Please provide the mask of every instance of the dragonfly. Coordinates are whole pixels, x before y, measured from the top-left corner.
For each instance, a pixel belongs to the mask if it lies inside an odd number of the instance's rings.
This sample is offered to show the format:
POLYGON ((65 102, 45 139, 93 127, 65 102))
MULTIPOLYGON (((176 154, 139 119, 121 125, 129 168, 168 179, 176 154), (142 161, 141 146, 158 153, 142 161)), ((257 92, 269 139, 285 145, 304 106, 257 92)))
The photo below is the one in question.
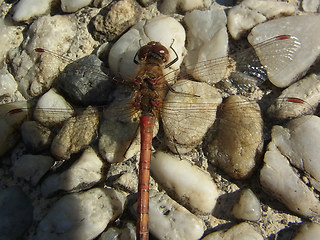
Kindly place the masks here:
MULTIPOLYGON (((135 78, 130 81, 130 85, 133 90, 132 98, 127 105, 130 117, 138 115, 139 119, 140 137, 140 155, 138 185, 137 216, 137 226, 136 231, 137 239, 149 239, 149 233, 148 225, 149 215, 149 201, 150 161, 152 150, 152 140, 154 136, 154 127, 157 120, 161 116, 163 112, 171 112, 173 116, 178 112, 183 112, 182 116, 195 115, 202 111, 216 112, 212 105, 218 105, 219 101, 212 103, 201 102, 202 97, 196 92, 189 92, 170 85, 167 76, 178 76, 177 86, 179 86, 179 80, 191 75, 183 72, 179 75, 175 73, 164 74, 162 70, 174 64, 178 56, 168 63, 169 53, 168 49, 159 42, 152 41, 138 49, 133 61, 139 66, 139 70, 135 78), (179 100, 166 100, 166 96, 172 94, 177 95, 179 100)), ((243 68, 243 73, 256 77, 262 81, 266 81, 268 66, 264 65, 257 65, 258 58, 253 58, 249 63, 245 63, 252 54, 254 49, 250 49, 237 54, 224 57, 203 62, 199 64, 192 70, 194 74, 193 78, 201 77, 210 78, 215 72, 222 73, 230 64, 230 59, 236 58, 240 59, 241 64, 239 68, 243 68)), ((255 50, 270 49, 275 49, 279 50, 279 46, 283 47, 287 45, 287 51, 282 51, 282 57, 288 61, 292 58, 294 53, 293 49, 297 50, 295 45, 298 39, 293 36, 287 35, 281 35, 269 39, 255 46, 255 50)), ((181 150, 177 149, 175 145, 180 145, 175 138, 171 138, 172 150, 180 154, 181 150)), ((288 102, 304 104, 304 100, 293 98, 286 98, 288 102)), ((22 108, 15 108, 8 111, 8 114, 13 115, 19 113, 22 108)), ((214 119, 211 118, 206 128, 207 130, 214 119)), ((36 52, 46 52, 40 48, 36 52)), ((188 127, 184 127, 183 131, 188 131, 188 127)), ((168 134, 174 130, 168 130, 168 134)))

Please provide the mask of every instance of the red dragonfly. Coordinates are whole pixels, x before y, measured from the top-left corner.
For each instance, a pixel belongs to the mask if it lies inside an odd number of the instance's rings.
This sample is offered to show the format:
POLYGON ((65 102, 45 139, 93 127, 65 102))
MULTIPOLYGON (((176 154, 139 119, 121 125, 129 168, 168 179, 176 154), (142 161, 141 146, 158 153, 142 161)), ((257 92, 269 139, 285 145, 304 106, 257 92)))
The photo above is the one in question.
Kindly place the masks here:
MULTIPOLYGON (((149 192, 150 162, 154 125, 162 110, 167 92, 172 92, 178 95, 186 96, 192 98, 200 98, 195 94, 176 92, 168 83, 163 73, 163 69, 173 64, 177 60, 177 56, 173 61, 168 62, 169 56, 169 50, 158 42, 150 42, 146 45, 141 47, 134 58, 135 63, 139 64, 140 68, 136 77, 132 82, 134 93, 130 105, 131 113, 139 113, 140 119, 140 133, 141 137, 140 148, 139 178, 138 182, 137 227, 137 239, 149 239, 148 223, 149 213, 149 192)), ((227 67, 230 58, 235 56, 231 56, 204 62, 193 71, 201 75, 212 74, 207 72, 210 69, 218 70, 220 68, 227 67)), ((277 46, 280 41, 291 43, 297 40, 293 37, 288 35, 284 35, 269 39, 255 46, 255 48, 262 49, 267 47, 270 48, 277 46)), ((247 64, 243 64, 246 68, 246 74, 262 78, 266 77, 265 66, 257 67, 253 68, 247 64)), ((201 105, 197 104, 191 107, 191 111, 197 111, 206 110, 211 111, 207 105, 201 109, 201 105)), ((236 55, 245 58, 253 52, 245 52, 236 55)), ((286 99, 291 102, 302 103, 304 100, 286 99)), ((11 114, 19 112, 19 109, 15 109, 8 112, 11 114)), ((43 52, 43 49, 35 49, 39 52, 43 52)), ((186 107, 181 106, 180 111, 186 107)), ((289 50, 287 54, 293 54, 289 50)))

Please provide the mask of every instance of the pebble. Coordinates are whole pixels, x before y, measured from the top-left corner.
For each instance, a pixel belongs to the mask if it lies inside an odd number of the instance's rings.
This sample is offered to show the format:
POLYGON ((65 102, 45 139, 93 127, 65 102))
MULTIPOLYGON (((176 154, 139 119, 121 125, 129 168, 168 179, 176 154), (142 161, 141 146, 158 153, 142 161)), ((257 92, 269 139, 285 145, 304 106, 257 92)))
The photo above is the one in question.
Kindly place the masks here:
POLYGON ((93 0, 61 0, 61 8, 63 12, 70 13, 75 12, 80 9, 84 7, 89 5, 92 1, 93 0))
POLYGON ((113 41, 137 22, 140 20, 143 9, 136 1, 132 0, 121 0, 116 2, 115 2, 110 5, 109 4, 99 12, 99 13, 93 20, 93 24, 94 28, 93 37, 98 40, 102 42, 103 41, 113 41))
POLYGON ((158 151, 153 156, 151 162, 151 171, 157 182, 167 189, 171 196, 188 208, 190 208, 194 211, 207 214, 211 213, 216 204, 219 193, 216 186, 211 177, 196 166, 192 165, 187 160, 182 160, 177 156, 160 151, 158 151))
POLYGON ((0 138, 0 156, 2 156, 9 150, 15 146, 15 145, 19 140, 20 136, 18 131, 19 127, 23 121, 27 118, 28 112, 28 105, 26 101, 22 101, 20 102, 16 102, 5 104, 0 105, 0 133, 1 131, 0 138), (11 115, 8 111, 12 111, 16 110, 17 109, 20 111, 11 115))
POLYGON ((318 240, 320 235, 320 225, 315 223, 309 222, 310 223, 306 223, 302 224, 295 236, 292 240, 318 240))
POLYGON ((302 3, 302 7, 305 12, 310 12, 317 13, 320 5, 320 1, 318 0, 303 0, 302 3))
POLYGON ((232 210, 233 215, 238 219, 246 220, 251 221, 257 221, 260 219, 261 215, 261 208, 259 199, 256 196, 250 189, 245 189, 241 191, 240 199, 239 200, 234 206, 232 210))
POLYGON ((49 126, 57 125, 62 123, 74 115, 74 110, 72 106, 59 94, 54 89, 50 89, 50 90, 40 97, 38 101, 34 110, 33 116, 35 120, 42 124, 44 126, 51 127, 49 126))
POLYGON ((291 48, 289 45, 290 42, 281 40, 279 43, 280 47, 283 43, 283 55, 279 52, 273 56, 268 47, 262 49, 256 52, 262 64, 268 66, 267 68, 269 80, 277 87, 283 88, 288 86, 304 74, 315 61, 320 53, 320 45, 318 33, 320 33, 320 15, 305 15, 303 16, 293 16, 285 17, 273 20, 260 24, 253 28, 248 37, 250 44, 254 45, 267 39, 280 35, 285 35, 283 34, 294 36, 290 41, 292 41, 291 48))
POLYGON ((163 192, 150 191, 149 214, 149 225, 150 231, 157 239, 178 240, 197 240, 203 235, 205 227, 204 222, 169 197, 163 192))
POLYGON ((185 12, 183 13, 188 12, 197 9, 205 9, 209 7, 211 3, 211 1, 207 0, 165 0, 161 3, 160 8, 160 12, 164 13, 162 14, 167 14, 169 15, 178 11, 185 12))
POLYGON ((228 42, 228 37, 226 25, 227 19, 224 11, 213 8, 212 10, 203 11, 195 10, 186 14, 184 20, 187 27, 187 40, 188 38, 187 48, 188 52, 184 60, 186 65, 187 71, 190 74, 197 80, 206 82, 210 84, 216 83, 226 76, 227 61, 225 65, 217 64, 216 59, 227 56, 228 42))
POLYGON ((106 103, 111 90, 113 89, 112 87, 116 83, 109 78, 110 76, 104 73, 101 69, 103 65, 102 61, 95 55, 91 54, 69 64, 59 76, 56 83, 55 87, 66 96, 73 102, 83 106, 92 105, 101 105, 106 103))
POLYGON ((42 182, 41 187, 41 191, 43 196, 49 196, 56 192, 61 190, 65 191, 70 192, 78 191, 90 188, 98 182, 102 180, 103 172, 103 163, 99 156, 95 152, 92 148, 87 148, 83 153, 80 158, 73 163, 68 169, 60 173, 53 174, 49 176, 42 182))
POLYGON ((54 138, 51 147, 51 152, 57 159, 61 160, 65 160, 69 159, 71 155, 78 152, 83 149, 90 144, 97 130, 99 122, 99 115, 97 109, 89 107, 79 115, 71 118, 67 120, 59 132, 54 138))
POLYGON ((17 82, 22 95, 27 99, 42 94, 50 88, 54 80, 62 69, 67 64, 63 58, 55 57, 48 53, 39 53, 34 51, 35 48, 42 48, 47 49, 56 53, 62 55, 68 51, 72 44, 71 39, 75 39, 77 27, 72 17, 67 15, 56 15, 54 16, 44 16, 34 21, 26 33, 26 39, 21 48, 15 48, 10 50, 8 54, 8 59, 11 63, 12 73, 17 82))
POLYGON ((46 216, 40 221, 35 238, 35 240, 41 240, 45 239, 50 240, 66 240, 71 239, 84 240, 93 239, 96 237, 105 229, 109 222, 117 218, 122 213, 126 196, 124 193, 112 189, 94 188, 84 192, 71 194, 61 197, 50 209, 46 216))
POLYGON ((19 186, 12 186, 7 188, 0 191, 0 233, 1 239, 6 240, 11 240, 22 239, 27 231, 31 225, 33 220, 33 207, 31 201, 27 195, 23 192, 19 186))
POLYGON ((230 9, 228 13, 228 29, 231 35, 235 39, 239 39, 246 34, 246 32, 255 26, 270 19, 271 19, 285 15, 291 15, 295 13, 296 9, 292 4, 285 2, 272 1, 256 0, 244 0, 238 5, 230 9))
POLYGON ((51 5, 53 1, 54 0, 20 0, 14 9, 13 20, 20 22, 21 21, 26 21, 39 16, 49 13, 51 5))
POLYGON ((21 131, 22 139, 28 150, 33 153, 37 153, 49 148, 53 138, 50 129, 43 126, 37 122, 35 121, 24 121, 22 125, 21 126, 21 131))
POLYGON ((315 109, 320 101, 320 77, 315 74, 310 74, 304 78, 289 86, 289 87, 282 91, 281 95, 277 98, 275 102, 270 106, 268 110, 268 114, 273 117, 279 119, 293 118, 312 113, 316 110, 315 109), (288 98, 296 98, 305 102, 299 103, 295 102, 287 101, 288 98))
MULTIPOLYGON (((177 58, 170 46, 174 49, 178 57, 179 60, 163 71, 164 74, 171 73, 178 70, 180 66, 186 51, 184 46, 185 42, 185 30, 179 22, 173 18, 165 16, 158 16, 146 21, 140 21, 119 39, 113 46, 110 51, 108 60, 110 68, 114 73, 120 73, 121 77, 126 80, 132 80, 136 75, 137 71, 140 66, 134 63, 134 56, 141 47, 151 41, 158 41, 169 50, 169 58, 168 63, 177 58)), ((170 84, 172 84, 172 74, 168 74, 167 77, 170 84)))
POLYGON ((25 154, 27 155, 23 155, 15 161, 14 162, 12 168, 11 168, 13 172, 16 177, 20 177, 28 181, 34 186, 36 186, 39 182, 42 177, 46 174, 53 165, 55 161, 51 156, 25 154))
POLYGON ((263 122, 261 117, 259 105, 256 103, 249 101, 244 97, 234 95, 229 97, 222 107, 217 126, 217 131, 214 135, 213 140, 208 140, 207 149, 209 160, 220 168, 231 177, 237 179, 245 179, 250 177, 255 170, 261 158, 261 153, 263 145, 263 138, 262 134, 263 126, 263 122))
POLYGON ((201 239, 204 240, 263 240, 263 238, 260 233, 259 233, 252 227, 247 223, 241 223, 239 224, 234 226, 226 231, 220 230, 222 231, 217 231, 210 234, 203 238, 201 239))
POLYGON ((305 217, 319 216, 320 212, 320 204, 318 199, 310 189, 299 177, 296 170, 291 166, 294 165, 309 174, 313 174, 309 178, 318 178, 317 167, 318 169, 317 152, 317 134, 319 123, 319 118, 315 116, 305 116, 291 121, 286 128, 279 126, 274 126, 272 130, 272 140, 269 144, 264 159, 264 165, 260 172, 260 181, 262 186, 271 193, 276 198, 294 212, 305 217), (306 163, 306 166, 301 165, 306 163))
POLYGON ((202 139, 211 125, 214 123, 216 116, 216 110, 218 105, 223 101, 217 89, 205 83, 186 80, 180 80, 171 87, 174 91, 169 91, 164 101, 163 107, 163 111, 161 112, 161 116, 167 140, 167 144, 171 151, 180 153, 181 154, 188 152, 201 143, 202 139))

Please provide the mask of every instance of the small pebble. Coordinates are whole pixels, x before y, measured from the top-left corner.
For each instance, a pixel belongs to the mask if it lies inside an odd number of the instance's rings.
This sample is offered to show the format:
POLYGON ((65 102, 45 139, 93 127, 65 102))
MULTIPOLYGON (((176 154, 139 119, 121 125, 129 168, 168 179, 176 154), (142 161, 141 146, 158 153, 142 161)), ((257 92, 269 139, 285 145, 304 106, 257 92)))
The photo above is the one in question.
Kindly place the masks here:
POLYGON ((234 216, 239 219, 253 221, 257 221, 260 219, 261 215, 261 209, 260 202, 253 192, 249 189, 244 189, 246 190, 242 190, 239 201, 235 204, 232 211, 234 216))

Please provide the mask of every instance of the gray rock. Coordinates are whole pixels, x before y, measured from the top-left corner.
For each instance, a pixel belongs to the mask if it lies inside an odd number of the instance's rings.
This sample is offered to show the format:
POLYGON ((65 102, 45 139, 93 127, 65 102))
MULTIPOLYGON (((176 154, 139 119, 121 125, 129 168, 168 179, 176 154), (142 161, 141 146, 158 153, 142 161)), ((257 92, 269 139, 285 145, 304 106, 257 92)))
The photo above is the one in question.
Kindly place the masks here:
POLYGON ((116 82, 111 80, 111 76, 104 73, 101 69, 102 63, 96 55, 91 54, 91 55, 82 58, 68 65, 64 70, 59 76, 57 80, 56 88, 59 90, 73 102, 78 104, 87 106, 93 104, 99 105, 107 103, 109 93, 112 89, 112 86, 116 84, 116 82))
POLYGON ((33 220, 33 207, 31 201, 26 194, 22 191, 20 187, 16 186, 13 186, 6 189, 0 191, 0 239, 5 240, 17 240, 22 239, 24 235, 28 229, 31 225, 33 220))

